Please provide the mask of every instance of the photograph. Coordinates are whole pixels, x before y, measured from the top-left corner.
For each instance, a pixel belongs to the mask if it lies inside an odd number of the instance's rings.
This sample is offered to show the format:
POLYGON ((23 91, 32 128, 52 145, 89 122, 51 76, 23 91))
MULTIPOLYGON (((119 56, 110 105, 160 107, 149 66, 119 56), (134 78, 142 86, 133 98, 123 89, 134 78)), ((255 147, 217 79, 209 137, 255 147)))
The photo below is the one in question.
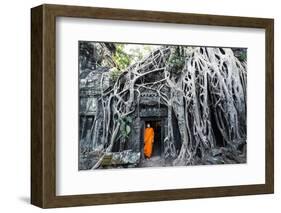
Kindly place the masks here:
POLYGON ((247 48, 188 46, 121 43, 86 41, 78 41, 79 57, 79 170, 155 167, 202 165, 233 164, 246 163, 247 155, 247 48))

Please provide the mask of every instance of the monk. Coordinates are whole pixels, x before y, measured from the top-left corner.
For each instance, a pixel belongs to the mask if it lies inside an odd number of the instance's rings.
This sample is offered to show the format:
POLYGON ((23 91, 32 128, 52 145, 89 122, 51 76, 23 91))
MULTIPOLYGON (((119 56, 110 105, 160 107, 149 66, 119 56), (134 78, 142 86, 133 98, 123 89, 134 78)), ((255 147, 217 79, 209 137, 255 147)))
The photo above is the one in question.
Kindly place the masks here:
POLYGON ((147 124, 147 128, 145 129, 144 138, 144 153, 145 157, 149 159, 151 157, 153 148, 154 138, 154 132, 153 128, 150 127, 150 124, 147 124))

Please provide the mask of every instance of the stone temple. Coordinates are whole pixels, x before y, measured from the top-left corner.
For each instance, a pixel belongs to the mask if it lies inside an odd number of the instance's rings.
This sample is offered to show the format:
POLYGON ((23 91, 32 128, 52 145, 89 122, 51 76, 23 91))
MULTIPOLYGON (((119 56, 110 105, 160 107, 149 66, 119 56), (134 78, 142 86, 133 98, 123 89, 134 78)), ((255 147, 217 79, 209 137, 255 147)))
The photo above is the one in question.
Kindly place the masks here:
MULTIPOLYGON (((143 90, 138 101, 137 107, 134 112, 130 117, 132 119, 131 128, 131 132, 128 139, 125 143, 121 145, 119 140, 115 142, 109 157, 105 158, 103 163, 105 167, 110 166, 135 166, 144 160, 143 152, 144 140, 144 130, 148 123, 153 128, 155 133, 154 138, 154 143, 152 156, 160 162, 166 157, 164 155, 165 145, 164 141, 168 133, 168 111, 165 105, 161 104, 159 96, 155 91, 147 90, 143 90), (119 158, 114 162, 113 157, 119 158)), ((84 158, 80 158, 82 163, 79 169, 88 169, 93 165, 95 157, 95 153, 89 153, 88 150, 93 150, 101 146, 99 138, 101 138, 103 133, 100 131, 103 124, 103 115, 102 110, 98 110, 101 106, 101 102, 98 101, 101 95, 99 82, 103 72, 106 77, 109 70, 100 68, 91 72, 83 79, 81 79, 80 88, 80 107, 79 112, 80 140, 81 156, 83 156, 83 150, 88 154, 84 158), (92 80, 87 82, 87 77, 92 80), (92 122, 96 122, 95 126, 92 122), (92 129, 94 125, 96 129, 92 129), (96 140, 96 144, 92 143, 96 140), (84 163, 86 159, 88 163, 84 163), (93 140, 95 136, 97 139, 93 140)), ((174 135, 179 138, 180 136, 178 128, 174 128, 174 135)), ((108 80, 108 85, 103 85, 104 87, 109 86, 111 80, 108 80)), ((180 149, 180 143, 176 148, 180 149)), ((174 122, 175 127, 178 122, 174 122)), ((181 141, 179 139, 175 141, 181 141)))

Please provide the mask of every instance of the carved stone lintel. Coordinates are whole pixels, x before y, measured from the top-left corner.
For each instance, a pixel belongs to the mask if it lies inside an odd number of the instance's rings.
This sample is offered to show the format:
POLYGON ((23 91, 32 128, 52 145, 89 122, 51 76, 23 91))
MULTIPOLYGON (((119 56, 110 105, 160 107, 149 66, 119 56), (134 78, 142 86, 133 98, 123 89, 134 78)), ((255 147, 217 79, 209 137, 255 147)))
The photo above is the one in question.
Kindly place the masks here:
POLYGON ((141 108, 140 111, 140 117, 166 117, 168 113, 167 114, 167 110, 166 108, 152 107, 149 107, 145 108, 141 108))

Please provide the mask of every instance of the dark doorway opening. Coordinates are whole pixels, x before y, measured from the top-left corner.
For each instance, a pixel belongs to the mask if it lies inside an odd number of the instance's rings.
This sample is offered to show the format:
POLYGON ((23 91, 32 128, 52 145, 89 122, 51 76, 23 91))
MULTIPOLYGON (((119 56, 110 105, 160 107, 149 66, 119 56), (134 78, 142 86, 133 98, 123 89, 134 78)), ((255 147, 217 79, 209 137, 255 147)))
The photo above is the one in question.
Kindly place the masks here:
POLYGON ((145 126, 146 128, 149 123, 151 128, 152 127, 154 131, 154 142, 152 152, 152 157, 155 156, 161 156, 162 150, 162 135, 161 120, 151 120, 153 121, 148 120, 146 121, 145 122, 145 126))

